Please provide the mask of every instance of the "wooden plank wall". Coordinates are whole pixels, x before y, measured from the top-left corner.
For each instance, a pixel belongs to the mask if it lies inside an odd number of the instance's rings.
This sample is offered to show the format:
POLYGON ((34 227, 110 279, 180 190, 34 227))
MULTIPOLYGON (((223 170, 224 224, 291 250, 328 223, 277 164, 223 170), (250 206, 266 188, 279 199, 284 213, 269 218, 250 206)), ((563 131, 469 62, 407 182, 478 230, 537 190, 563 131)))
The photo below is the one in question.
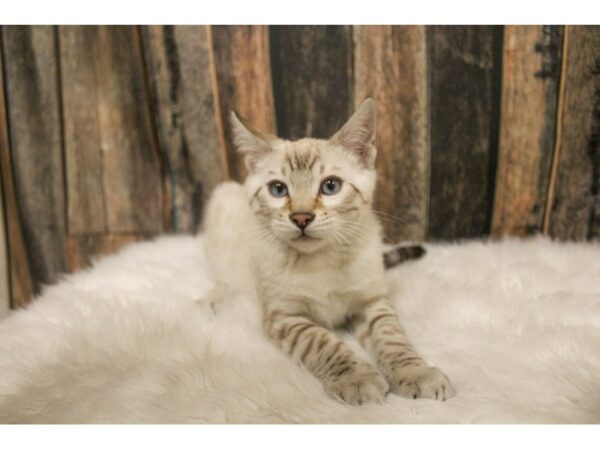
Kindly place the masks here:
POLYGON ((5 316, 6 316, 10 308, 10 297, 9 264, 6 238, 7 236, 5 228, 5 213, 3 197, 2 185, 0 182, 0 319, 5 316))
MULTIPOLYGON (((3 192, 3 177, 0 176, 0 318, 5 317, 10 308, 10 267, 9 254, 7 244, 7 238, 8 236, 6 227, 7 219, 5 202, 4 200, 5 196, 3 192)), ((3 91, 1 87, 3 84, 3 79, 2 58, 0 58, 0 142, 1 150, 8 148, 6 130, 3 91)), ((0 175, 2 175, 2 163, 0 158, 0 175)))
POLYGON ((387 241, 439 240, 508 235, 525 236, 541 232, 560 239, 592 240, 600 236, 600 32, 599 26, 541 26, 2 26, 0 30, 0 161, 2 208, 0 232, 6 244, 0 251, 1 292, 9 292, 12 307, 24 306, 46 284, 55 282, 61 274, 87 265, 98 255, 116 251, 126 244, 168 232, 195 232, 202 218, 202 209, 215 185, 226 179, 242 180, 247 172, 231 145, 229 110, 235 110, 258 128, 288 138, 329 137, 364 99, 372 96, 377 102, 378 183, 375 204, 387 241))

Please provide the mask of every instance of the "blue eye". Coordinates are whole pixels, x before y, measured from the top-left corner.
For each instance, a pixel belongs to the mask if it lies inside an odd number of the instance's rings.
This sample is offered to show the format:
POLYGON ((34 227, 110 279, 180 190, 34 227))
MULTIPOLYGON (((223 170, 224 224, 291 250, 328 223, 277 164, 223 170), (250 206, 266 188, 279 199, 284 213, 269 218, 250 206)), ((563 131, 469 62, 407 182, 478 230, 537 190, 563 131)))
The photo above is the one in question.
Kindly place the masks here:
POLYGON ((333 195, 337 194, 340 190, 342 185, 342 180, 335 177, 331 177, 326 179, 321 183, 320 192, 325 195, 333 195))
POLYGON ((269 186, 269 191, 274 197, 279 198, 284 197, 288 195, 288 191, 287 187, 283 182, 277 181, 273 181, 269 183, 268 188, 269 186))

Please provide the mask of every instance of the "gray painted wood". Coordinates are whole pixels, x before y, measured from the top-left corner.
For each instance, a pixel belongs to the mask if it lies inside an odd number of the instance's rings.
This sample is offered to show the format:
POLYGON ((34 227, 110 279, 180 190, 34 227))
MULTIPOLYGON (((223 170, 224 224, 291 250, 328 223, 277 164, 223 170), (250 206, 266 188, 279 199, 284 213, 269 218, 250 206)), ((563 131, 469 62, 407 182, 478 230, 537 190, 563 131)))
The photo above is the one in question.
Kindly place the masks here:
POLYGON ((196 230, 202 216, 202 210, 215 186, 226 178, 227 172, 225 149, 221 147, 220 118, 215 92, 214 65, 208 26, 142 26, 146 66, 149 76, 156 126, 167 179, 165 186, 168 197, 168 228, 175 231, 192 232, 196 230))
POLYGON ((498 128, 500 107, 502 26, 429 26, 428 31, 429 46, 431 154, 430 200, 428 238, 439 240, 479 237, 487 235, 490 230, 494 193, 498 143, 498 128))
POLYGON ((600 237, 600 26, 568 26, 566 29, 565 70, 562 75, 564 79, 558 154, 556 159, 557 171, 549 228, 550 234, 554 237, 566 240, 583 240, 600 237))
POLYGON ((60 106, 56 51, 56 29, 50 26, 4 26, 2 30, 6 93, 9 120, 10 152, 18 209, 31 270, 35 292, 39 292, 42 284, 53 283, 67 268, 66 246, 65 191, 60 106))

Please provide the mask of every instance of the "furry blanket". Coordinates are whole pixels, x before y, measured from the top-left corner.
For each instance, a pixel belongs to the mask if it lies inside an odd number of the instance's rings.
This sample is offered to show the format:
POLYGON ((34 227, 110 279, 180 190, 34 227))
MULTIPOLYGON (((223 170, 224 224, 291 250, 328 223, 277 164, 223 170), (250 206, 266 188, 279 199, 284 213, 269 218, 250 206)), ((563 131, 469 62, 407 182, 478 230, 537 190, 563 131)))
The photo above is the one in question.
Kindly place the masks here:
MULTIPOLYGON (((325 422, 418 423, 556 423, 589 422, 600 423, 600 244, 560 244, 541 238, 524 241, 508 240, 496 243, 473 242, 429 245, 425 259, 404 264, 388 272, 393 297, 409 337, 427 360, 447 372, 458 394, 447 402, 408 400, 389 394, 384 405, 346 406, 328 398, 318 381, 274 347, 262 333, 256 306, 242 298, 231 299, 213 316, 201 298, 211 285, 202 251, 202 237, 177 236, 131 246, 116 255, 101 259, 93 269, 65 277, 59 284, 48 288, 27 310, 15 312, 0 322, 0 422, 73 422, 200 422, 321 423, 325 422)), ((350 336, 345 337, 354 347, 359 348, 350 336)))

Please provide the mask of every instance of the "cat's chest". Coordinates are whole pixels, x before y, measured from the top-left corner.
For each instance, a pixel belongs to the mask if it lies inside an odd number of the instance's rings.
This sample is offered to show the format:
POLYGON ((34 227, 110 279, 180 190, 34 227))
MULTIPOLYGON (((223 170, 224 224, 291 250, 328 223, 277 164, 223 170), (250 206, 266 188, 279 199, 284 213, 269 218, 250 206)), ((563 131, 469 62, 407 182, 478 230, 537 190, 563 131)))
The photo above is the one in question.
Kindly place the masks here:
POLYGON ((337 326, 345 323, 348 317, 356 313, 366 299, 378 294, 385 287, 385 283, 378 276, 377 271, 353 266, 341 267, 315 267, 311 270, 297 270, 279 278, 277 284, 281 297, 286 296, 288 302, 296 302, 297 304, 289 306, 311 316, 316 321, 328 326, 337 326))

